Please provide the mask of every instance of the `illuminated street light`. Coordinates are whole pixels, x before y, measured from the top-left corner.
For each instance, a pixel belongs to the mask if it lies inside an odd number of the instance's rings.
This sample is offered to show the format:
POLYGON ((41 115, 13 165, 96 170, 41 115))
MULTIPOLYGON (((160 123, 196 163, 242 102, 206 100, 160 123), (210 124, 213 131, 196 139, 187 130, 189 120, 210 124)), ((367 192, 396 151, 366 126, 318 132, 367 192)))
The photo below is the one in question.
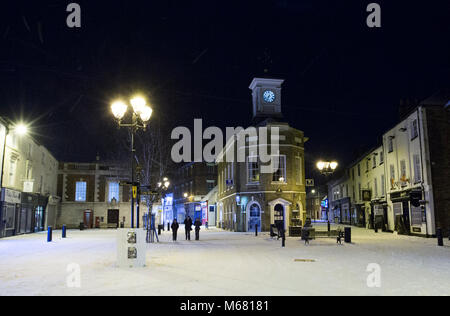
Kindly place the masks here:
POLYGON ((338 163, 334 161, 330 162, 326 161, 318 161, 316 165, 319 171, 323 174, 333 174, 336 169, 338 165, 338 163))
POLYGON ((143 97, 137 96, 130 100, 131 106, 132 104, 133 110, 134 112, 139 115, 143 112, 145 107, 146 107, 146 101, 143 97))
POLYGON ((186 198, 188 197, 188 193, 184 193, 183 195, 185 199, 186 198))
POLYGON ((28 128, 25 124, 21 123, 18 123, 14 128, 14 132, 19 135, 22 136, 28 134, 28 128))
MULTIPOLYGON (((135 183, 135 169, 134 162, 135 158, 134 139, 134 134, 140 129, 145 130, 152 114, 152 110, 151 107, 147 106, 145 98, 137 95, 130 100, 132 111, 133 111, 130 123, 122 123, 122 120, 128 110, 129 106, 125 102, 118 100, 111 104, 111 110, 118 123, 119 127, 125 127, 130 128, 131 134, 131 182, 133 187, 139 186, 139 183, 135 183)), ((131 228, 134 228, 134 214, 135 198, 132 194, 131 201, 131 228)), ((138 199, 137 214, 137 228, 139 228, 139 205, 140 201, 138 199)), ((157 186, 162 187, 162 183, 157 186)))
POLYGON ((116 119, 121 120, 125 114, 127 110, 128 106, 123 102, 121 101, 115 101, 111 106, 111 108, 112 112, 116 119))

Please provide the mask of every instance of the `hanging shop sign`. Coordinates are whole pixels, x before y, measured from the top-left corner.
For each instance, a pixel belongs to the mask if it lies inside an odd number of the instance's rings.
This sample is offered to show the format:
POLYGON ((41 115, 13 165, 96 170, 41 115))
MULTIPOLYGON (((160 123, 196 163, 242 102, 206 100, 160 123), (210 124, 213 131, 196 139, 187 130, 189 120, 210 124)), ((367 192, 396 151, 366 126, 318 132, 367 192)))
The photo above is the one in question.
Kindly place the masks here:
POLYGON ((362 200, 365 201, 371 201, 371 191, 369 190, 362 190, 362 200))

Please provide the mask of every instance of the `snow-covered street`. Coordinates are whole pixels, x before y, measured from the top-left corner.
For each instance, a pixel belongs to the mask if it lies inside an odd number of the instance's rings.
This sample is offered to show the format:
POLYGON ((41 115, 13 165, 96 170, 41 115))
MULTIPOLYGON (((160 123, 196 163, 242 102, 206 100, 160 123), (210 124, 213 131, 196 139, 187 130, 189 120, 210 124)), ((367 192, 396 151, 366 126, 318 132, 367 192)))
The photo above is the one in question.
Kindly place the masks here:
POLYGON ((352 244, 336 245, 336 239, 313 239, 308 247, 297 238, 287 238, 285 248, 281 248, 281 240, 272 239, 266 234, 261 234, 257 237, 249 233, 231 233, 213 228, 207 231, 202 229, 199 241, 184 241, 184 228, 181 227, 178 234, 179 242, 172 243, 170 233, 164 232, 160 238, 161 242, 147 245, 147 267, 135 269, 120 269, 116 267, 116 230, 68 231, 68 238, 63 240, 60 231, 54 231, 53 243, 46 243, 46 233, 24 235, 0 240, 0 295, 234 295, 450 295, 450 242, 445 240, 446 247, 437 247, 435 239, 393 235, 389 233, 377 233, 352 227, 352 244), (72 264, 79 265, 81 274, 81 287, 68 287, 67 279, 72 273, 66 269, 72 264), (379 264, 381 287, 369 287, 367 281, 373 271, 366 271, 370 263, 379 264))

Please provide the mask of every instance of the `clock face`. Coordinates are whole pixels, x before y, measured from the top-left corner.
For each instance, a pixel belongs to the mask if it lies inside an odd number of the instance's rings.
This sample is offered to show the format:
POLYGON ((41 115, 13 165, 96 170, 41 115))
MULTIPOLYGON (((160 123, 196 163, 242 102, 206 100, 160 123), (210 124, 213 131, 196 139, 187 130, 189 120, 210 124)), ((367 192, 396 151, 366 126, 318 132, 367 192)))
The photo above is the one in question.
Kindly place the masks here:
POLYGON ((263 94, 264 101, 270 103, 272 103, 275 99, 275 94, 274 92, 270 90, 266 90, 263 94))

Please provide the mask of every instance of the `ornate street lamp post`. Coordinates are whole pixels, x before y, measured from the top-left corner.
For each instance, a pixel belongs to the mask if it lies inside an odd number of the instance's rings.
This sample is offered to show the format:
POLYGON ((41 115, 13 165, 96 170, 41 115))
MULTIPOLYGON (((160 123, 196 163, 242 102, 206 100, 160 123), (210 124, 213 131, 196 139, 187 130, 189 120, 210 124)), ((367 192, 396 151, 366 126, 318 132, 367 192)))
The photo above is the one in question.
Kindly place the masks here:
MULTIPOLYGON (((115 101, 111 106, 111 110, 118 123, 119 127, 126 127, 130 129, 131 133, 131 183, 132 187, 131 210, 131 228, 134 228, 134 217, 135 195, 135 191, 137 194, 137 186, 135 183, 134 158, 135 154, 134 143, 134 134, 140 129, 145 130, 152 114, 152 109, 146 105, 146 102, 144 98, 137 96, 130 100, 132 111, 131 123, 122 123, 122 120, 126 113, 129 106, 122 101, 115 101)), ((139 213, 137 213, 137 228, 139 228, 139 213)))
MULTIPOLYGON (((339 164, 335 161, 318 161, 316 165, 318 170, 322 174, 326 176, 331 176, 335 171, 338 165, 339 164)), ((328 196, 328 208, 327 212, 328 224, 328 231, 329 229, 329 216, 330 200, 330 196, 328 196)))

